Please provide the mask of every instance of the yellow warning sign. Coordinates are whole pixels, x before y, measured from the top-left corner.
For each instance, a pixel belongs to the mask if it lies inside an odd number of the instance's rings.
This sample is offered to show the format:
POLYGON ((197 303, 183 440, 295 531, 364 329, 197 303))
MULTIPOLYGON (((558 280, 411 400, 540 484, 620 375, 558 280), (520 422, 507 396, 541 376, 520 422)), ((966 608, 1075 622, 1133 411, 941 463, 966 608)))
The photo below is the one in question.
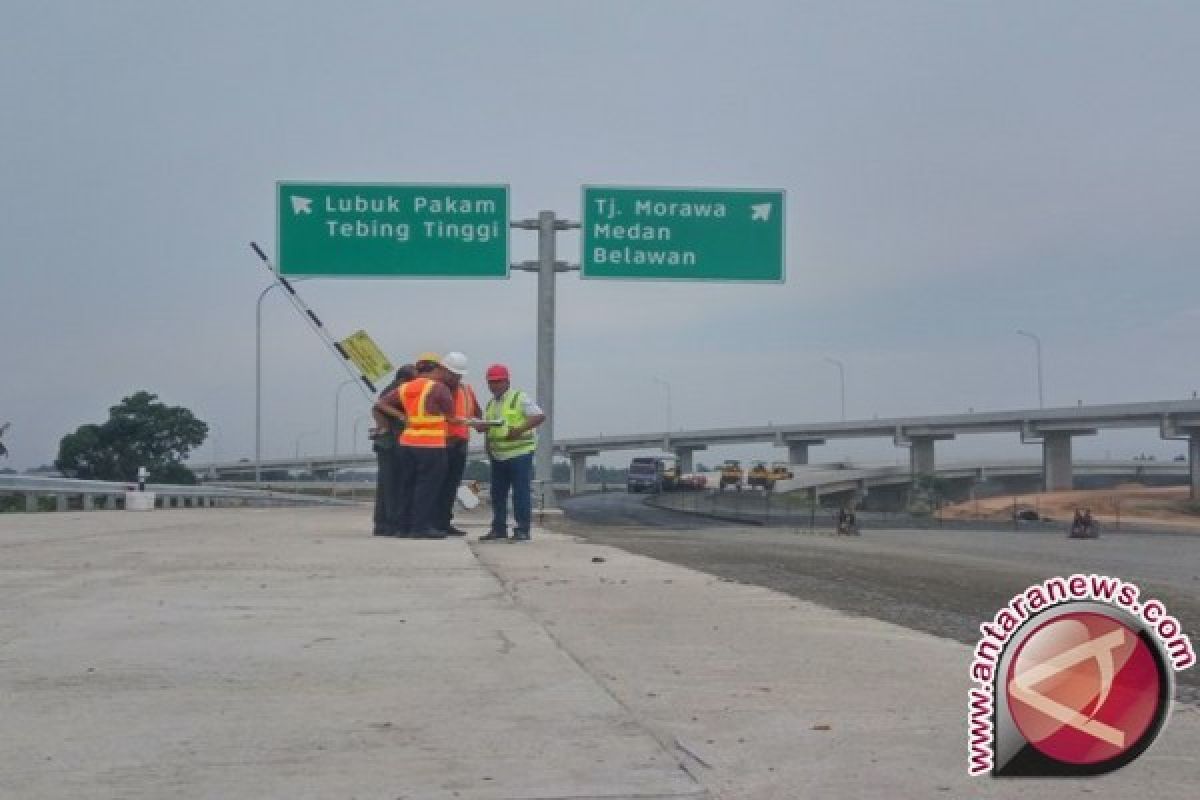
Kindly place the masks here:
POLYGON ((393 371, 392 364, 365 331, 359 330, 340 342, 342 347, 350 359, 372 383, 376 382, 393 371))

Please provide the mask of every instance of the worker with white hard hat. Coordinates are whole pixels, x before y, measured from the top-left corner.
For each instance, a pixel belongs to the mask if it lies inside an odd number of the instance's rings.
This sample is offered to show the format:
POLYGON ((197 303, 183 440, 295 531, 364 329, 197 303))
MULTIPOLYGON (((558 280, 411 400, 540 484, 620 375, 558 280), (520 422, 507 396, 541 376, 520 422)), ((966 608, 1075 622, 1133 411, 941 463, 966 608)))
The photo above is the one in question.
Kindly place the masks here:
POLYGON ((470 431, 465 420, 479 418, 482 413, 476 396, 471 386, 462 380, 467 373, 468 359, 462 352, 452 351, 442 356, 443 379, 452 394, 454 404, 453 419, 448 425, 446 440, 447 466, 444 480, 434 510, 433 527, 450 536, 462 536, 466 533, 452 524, 454 503, 465 471, 470 431))

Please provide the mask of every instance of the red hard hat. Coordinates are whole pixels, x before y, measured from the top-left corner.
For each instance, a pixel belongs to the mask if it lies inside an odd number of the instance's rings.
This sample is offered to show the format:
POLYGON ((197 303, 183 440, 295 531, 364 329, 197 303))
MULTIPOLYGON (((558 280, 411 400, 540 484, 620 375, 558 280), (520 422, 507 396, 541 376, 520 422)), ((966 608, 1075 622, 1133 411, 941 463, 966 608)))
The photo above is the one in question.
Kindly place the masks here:
POLYGON ((486 380, 509 380, 510 376, 508 368, 504 365, 500 364, 491 364, 486 371, 486 380))

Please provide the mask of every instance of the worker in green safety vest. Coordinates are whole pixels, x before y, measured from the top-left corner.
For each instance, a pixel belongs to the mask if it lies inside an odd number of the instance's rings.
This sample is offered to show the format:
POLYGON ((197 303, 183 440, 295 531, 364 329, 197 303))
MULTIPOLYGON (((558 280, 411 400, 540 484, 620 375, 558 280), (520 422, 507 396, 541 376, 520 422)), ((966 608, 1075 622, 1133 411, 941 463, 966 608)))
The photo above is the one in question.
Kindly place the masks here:
POLYGON ((511 542, 529 542, 531 535, 533 460, 536 447, 535 429, 546 420, 545 414, 525 392, 511 388, 509 369, 502 364, 493 364, 486 370, 486 379, 493 396, 486 406, 483 423, 476 428, 486 434, 486 446, 491 466, 490 490, 493 518, 490 531, 480 541, 507 540, 507 515, 508 497, 511 492, 515 525, 511 542))

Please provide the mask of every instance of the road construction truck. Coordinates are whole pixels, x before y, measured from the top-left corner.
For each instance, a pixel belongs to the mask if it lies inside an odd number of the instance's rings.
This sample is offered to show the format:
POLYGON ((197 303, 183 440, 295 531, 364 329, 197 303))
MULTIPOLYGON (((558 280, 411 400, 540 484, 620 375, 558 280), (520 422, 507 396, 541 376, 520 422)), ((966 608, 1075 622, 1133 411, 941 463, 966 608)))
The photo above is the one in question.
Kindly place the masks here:
POLYGON ((735 460, 725 460, 720 469, 719 489, 723 489, 727 486, 732 486, 740 490, 742 483, 744 473, 739 461, 735 460))
POLYGON ((627 492, 634 493, 645 491, 652 492, 660 492, 663 487, 661 463, 659 459, 651 457, 634 457, 627 468, 627 492))
POLYGON ((656 492, 675 490, 679 484, 679 472, 677 460, 672 457, 634 457, 627 470, 627 491, 634 493, 643 491, 656 492))
POLYGON ((770 490, 773 486, 773 482, 770 471, 765 462, 757 462, 749 471, 747 477, 747 483, 749 487, 770 490))

